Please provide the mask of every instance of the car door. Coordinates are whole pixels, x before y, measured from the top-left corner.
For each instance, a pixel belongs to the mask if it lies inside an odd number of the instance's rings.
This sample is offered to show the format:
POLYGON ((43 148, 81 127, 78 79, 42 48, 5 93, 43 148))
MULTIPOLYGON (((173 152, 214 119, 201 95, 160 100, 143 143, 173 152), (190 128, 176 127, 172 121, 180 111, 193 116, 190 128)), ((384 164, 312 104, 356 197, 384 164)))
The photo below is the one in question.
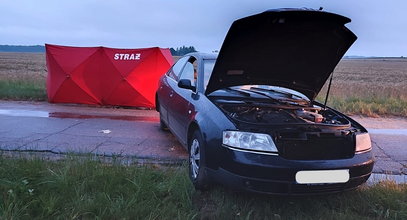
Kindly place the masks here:
MULTIPOLYGON (((178 137, 182 144, 187 145, 187 126, 189 125, 190 115, 192 113, 192 109, 191 102, 192 96, 196 91, 188 89, 180 88, 176 85, 173 95, 171 99, 171 107, 168 115, 169 123, 174 134, 178 137)), ((197 63, 195 57, 190 57, 186 63, 179 76, 178 81, 182 79, 186 79, 191 80, 191 84, 195 87, 195 76, 197 63)))
POLYGON ((184 57, 177 61, 169 70, 163 78, 161 82, 160 83, 157 93, 159 101, 159 111, 161 115, 162 120, 170 127, 170 123, 168 119, 168 109, 171 108, 173 93, 174 95, 174 87, 178 87, 177 86, 178 77, 183 68, 187 61, 188 61, 189 57, 184 57))

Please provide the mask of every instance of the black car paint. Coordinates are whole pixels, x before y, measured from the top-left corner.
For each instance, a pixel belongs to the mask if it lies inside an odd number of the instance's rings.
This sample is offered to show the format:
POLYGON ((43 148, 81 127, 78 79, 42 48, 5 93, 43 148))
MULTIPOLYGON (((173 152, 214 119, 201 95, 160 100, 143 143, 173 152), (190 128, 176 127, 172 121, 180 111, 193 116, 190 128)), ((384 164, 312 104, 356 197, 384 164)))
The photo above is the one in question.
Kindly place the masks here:
POLYGON ((373 164, 371 154, 367 153, 356 155, 353 159, 328 161, 297 161, 287 160, 277 156, 255 155, 248 156, 249 154, 230 150, 226 150, 224 159, 225 164, 217 169, 208 169, 209 176, 218 183, 226 185, 235 189, 259 193, 274 194, 286 194, 295 195, 312 194, 333 193, 353 189, 366 181, 370 176, 373 164), (295 178, 296 171, 309 170, 326 170, 328 169, 349 169, 350 177, 348 183, 326 184, 297 184, 295 178))
MULTIPOLYGON (((206 131, 210 131, 212 126, 218 127, 219 120, 222 120, 222 127, 217 128, 223 128, 223 125, 229 124, 229 127, 234 126, 223 114, 203 93, 202 64, 204 58, 198 54, 194 54, 193 56, 199 62, 198 71, 199 76, 196 91, 194 91, 178 87, 178 82, 171 78, 169 73, 171 70, 160 79, 160 85, 158 91, 157 90, 158 109, 163 120, 168 126, 170 130, 178 139, 183 146, 187 149, 188 136, 192 133, 191 129, 195 126, 201 130, 204 138, 207 139, 208 135, 206 131), (219 116, 214 118, 213 113, 219 116), (224 122, 228 120, 228 124, 224 122)), ((210 56, 209 59, 214 59, 214 56, 210 56)))
MULTIPOLYGON (((256 192, 279 194, 307 194, 335 192, 353 188, 366 181, 373 169, 373 159, 371 151, 359 152, 347 158, 324 160, 297 160, 287 159, 281 156, 273 154, 265 154, 253 152, 232 150, 222 145, 222 131, 229 130, 254 131, 267 133, 268 129, 263 126, 243 125, 232 121, 213 101, 215 96, 223 93, 225 98, 245 99, 245 95, 223 89, 219 93, 205 94, 203 83, 203 61, 216 59, 216 55, 211 55, 199 53, 193 53, 186 56, 198 60, 198 80, 196 90, 187 89, 178 87, 178 77, 169 77, 173 74, 171 69, 161 78, 159 88, 156 95, 157 103, 157 108, 163 121, 184 147, 188 149, 189 138, 195 130, 201 132, 205 145, 201 153, 205 159, 205 169, 209 180, 214 183, 224 184, 239 189, 256 192), (326 170, 328 169, 349 169, 351 178, 347 183, 335 184, 297 184, 295 180, 295 172, 302 170, 326 170)), ((348 120, 355 129, 355 133, 363 133, 367 132, 365 128, 352 119, 335 110, 328 107, 329 110, 348 120)), ((322 104, 315 101, 310 101, 315 105, 322 106, 322 104)))
POLYGON ((357 38, 345 25, 350 19, 339 15, 321 11, 303 10, 292 10, 283 9, 279 10, 271 10, 234 21, 230 28, 224 41, 212 74, 214 79, 209 83, 206 92, 208 94, 218 89, 232 86, 248 84, 255 85, 265 84, 290 88, 302 93, 310 99, 314 99, 335 67, 347 50, 357 38))
MULTIPOLYGON (((206 167, 210 180, 214 183, 226 184, 237 189, 241 189, 256 192, 278 194, 294 194, 335 192, 356 187, 361 183, 367 180, 372 170, 373 164, 373 158, 371 152, 359 153, 348 159, 328 160, 290 160, 274 155, 266 155, 248 152, 234 151, 222 146, 222 131, 227 130, 245 130, 245 128, 238 127, 210 100, 211 96, 204 95, 198 81, 197 91, 179 88, 176 81, 166 75, 160 79, 161 85, 157 93, 159 105, 160 116, 165 118, 163 109, 176 109, 183 112, 182 118, 178 118, 179 122, 169 119, 165 121, 171 131, 185 148, 188 148, 188 137, 197 129, 201 132, 204 139, 206 148, 203 153, 206 157, 206 167), (351 180, 345 184, 335 184, 330 188, 331 184, 318 186, 312 185, 307 188, 302 188, 295 183, 295 173, 300 170, 335 169, 342 169, 344 168, 350 169, 351 180), (182 94, 183 98, 173 96, 166 103, 166 107, 163 101, 173 93, 182 94), (260 189, 256 188, 255 185, 261 185, 260 189), (180 103, 184 103, 182 108, 180 108, 180 103), (173 125, 176 123, 184 125, 173 125)), ((366 132, 366 129, 352 119, 333 109, 329 109, 344 117, 351 122, 353 127, 357 127, 362 132, 366 132)), ((181 112, 177 114, 174 118, 181 116, 181 112)), ((174 114, 173 111, 168 111, 168 114, 174 114)), ((238 94, 230 93, 230 97, 238 94)), ((321 107, 321 103, 313 102, 321 107)), ((199 57, 199 54, 191 55, 199 57)), ((201 61, 204 59, 197 59, 201 61)))

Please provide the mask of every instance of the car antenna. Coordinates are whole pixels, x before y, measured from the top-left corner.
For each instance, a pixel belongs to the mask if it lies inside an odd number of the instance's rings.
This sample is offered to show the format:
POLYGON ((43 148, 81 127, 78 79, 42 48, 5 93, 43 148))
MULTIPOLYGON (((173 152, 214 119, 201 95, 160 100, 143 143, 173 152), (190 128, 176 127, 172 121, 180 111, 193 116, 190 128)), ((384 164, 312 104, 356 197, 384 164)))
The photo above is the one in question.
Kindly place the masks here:
POLYGON ((326 106, 330 90, 333 76, 333 72, 332 71, 331 75, 327 91, 324 104, 324 110, 326 110, 326 106))

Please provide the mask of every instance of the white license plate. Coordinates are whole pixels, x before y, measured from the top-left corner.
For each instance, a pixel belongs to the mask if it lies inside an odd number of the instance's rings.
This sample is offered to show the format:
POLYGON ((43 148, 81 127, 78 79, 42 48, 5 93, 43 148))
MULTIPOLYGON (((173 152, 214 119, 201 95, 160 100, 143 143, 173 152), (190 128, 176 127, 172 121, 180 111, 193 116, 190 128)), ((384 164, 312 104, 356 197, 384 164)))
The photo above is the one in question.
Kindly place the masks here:
POLYGON ((314 184, 333 183, 344 183, 348 181, 350 176, 349 174, 349 170, 348 169, 344 169, 342 170, 314 170, 302 171, 298 171, 295 176, 297 183, 302 184, 314 184))

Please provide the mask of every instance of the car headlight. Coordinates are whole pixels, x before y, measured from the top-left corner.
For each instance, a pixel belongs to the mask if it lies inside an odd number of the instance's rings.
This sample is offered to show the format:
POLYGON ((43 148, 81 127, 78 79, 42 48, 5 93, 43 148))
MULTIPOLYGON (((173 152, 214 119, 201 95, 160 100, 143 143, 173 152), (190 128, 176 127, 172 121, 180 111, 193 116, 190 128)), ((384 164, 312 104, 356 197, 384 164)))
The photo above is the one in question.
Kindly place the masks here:
POLYGON ((370 137, 368 133, 364 133, 360 134, 357 134, 356 137, 356 152, 363 151, 365 151, 371 149, 371 141, 370 137))
POLYGON ((222 142, 223 144, 231 147, 243 149, 248 150, 258 151, 273 152, 278 152, 278 151, 270 135, 266 134, 258 133, 245 132, 235 131, 223 131, 223 137, 222 142))

